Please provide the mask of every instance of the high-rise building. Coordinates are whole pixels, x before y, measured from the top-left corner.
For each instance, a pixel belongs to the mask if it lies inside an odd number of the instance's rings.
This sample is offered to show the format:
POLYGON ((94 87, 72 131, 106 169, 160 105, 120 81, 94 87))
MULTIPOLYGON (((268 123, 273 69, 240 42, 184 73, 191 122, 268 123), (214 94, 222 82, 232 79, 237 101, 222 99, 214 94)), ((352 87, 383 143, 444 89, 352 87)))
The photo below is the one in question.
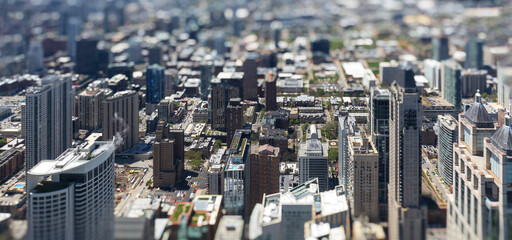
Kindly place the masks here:
POLYGON ((184 170, 183 147, 183 131, 173 129, 171 134, 167 123, 163 121, 160 121, 157 131, 157 139, 153 146, 153 164, 154 168, 153 185, 155 187, 169 187, 177 184, 182 175, 184 170))
POLYGON ((255 146, 251 147, 251 152, 249 164, 250 174, 250 202, 249 209, 252 210, 257 203, 261 203, 262 199, 265 194, 279 193, 279 175, 280 177, 279 168, 280 165, 279 160, 279 148, 267 145, 255 146))
POLYGON ((76 38, 80 36, 82 29, 81 24, 82 26, 82 22, 80 18, 76 16, 74 16, 69 18, 66 26, 67 44, 67 48, 68 54, 74 61, 75 59, 77 48, 77 43, 76 38))
POLYGON ((433 37, 432 40, 432 58, 435 60, 440 61, 445 60, 450 58, 449 51, 449 41, 448 37, 440 36, 442 37, 433 37))
POLYGON ((316 125, 312 124, 307 131, 306 143, 301 143, 299 150, 298 156, 299 160, 299 181, 303 183, 312 179, 318 178, 319 187, 320 191, 324 191, 328 190, 328 177, 329 173, 328 164, 328 147, 327 143, 323 143, 320 141, 321 137, 321 133, 320 129, 317 129, 316 125))
POLYGON ((438 167, 440 176, 446 183, 450 185, 452 184, 453 160, 453 144, 458 142, 458 136, 457 138, 458 131, 458 123, 456 119, 452 116, 447 114, 448 115, 439 115, 438 118, 439 127, 438 138, 438 167))
POLYGON ((462 97, 462 93, 461 88, 462 90, 461 77, 461 68, 459 64, 454 60, 446 60, 448 61, 443 61, 442 66, 442 94, 444 99, 450 103, 454 105, 456 111, 460 111, 461 107, 462 97))
POLYGON ((173 103, 171 99, 165 98, 159 102, 157 107, 158 111, 158 117, 159 121, 161 121, 170 122, 171 114, 173 110, 173 103))
POLYGON ((148 49, 148 61, 149 65, 155 65, 153 64, 160 65, 162 64, 162 49, 160 46, 156 45, 149 48, 148 49))
POLYGON ((470 35, 468 42, 467 42, 465 47, 466 55, 465 68, 481 69, 483 66, 483 47, 484 43, 483 39, 482 39, 477 36, 472 35, 471 37, 470 35))
POLYGON ((79 111, 78 109, 79 123, 80 129, 84 129, 86 130, 93 131, 101 128, 103 119, 103 102, 110 90, 106 89, 94 88, 87 88, 78 95, 79 111))
POLYGON ((349 179, 349 183, 346 188, 347 196, 350 206, 352 212, 352 216, 356 217, 363 216, 368 216, 370 221, 375 222, 379 222, 379 203, 378 199, 379 191, 379 180, 378 176, 379 172, 379 158, 378 153, 374 145, 368 137, 363 133, 359 136, 350 136, 348 139, 348 145, 350 160, 349 179))
POLYGON ((257 77, 258 79, 257 69, 259 62, 259 57, 257 53, 251 52, 247 52, 245 55, 245 59, 243 63, 242 70, 244 74, 243 79, 243 96, 245 100, 258 100, 258 86, 257 77))
POLYGON ((144 59, 142 53, 142 48, 141 43, 142 45, 142 40, 138 37, 133 37, 127 42, 129 43, 128 54, 128 60, 138 64, 139 63, 143 63, 144 61, 144 59))
POLYGON ((346 186, 349 184, 349 166, 348 137, 354 135, 356 130, 356 119, 352 116, 348 115, 346 116, 340 116, 338 119, 338 166, 339 174, 338 178, 341 185, 346 186))
POLYGON ((71 146, 73 134, 72 118, 74 103, 71 75, 48 75, 41 80, 42 85, 28 90, 26 94, 26 101, 22 108, 22 131, 26 144, 26 169, 29 170, 41 160, 55 158, 71 146))
POLYGON ((497 66, 497 82, 498 80, 497 89, 497 93, 498 103, 503 107, 510 111, 512 109, 511 105, 512 93, 511 87, 512 83, 512 64, 507 62, 500 62, 497 66))
POLYGON ((201 100, 205 101, 208 99, 210 84, 212 80, 213 76, 213 62, 208 60, 206 60, 201 63, 200 68, 200 75, 201 85, 200 83, 201 100))
POLYGON ((229 104, 227 108, 226 130, 227 134, 226 138, 227 142, 227 145, 230 146, 232 140, 235 132, 238 129, 242 129, 244 124, 243 117, 243 108, 242 106, 239 98, 231 98, 229 104))
POLYGON ((139 142, 139 100, 137 92, 133 90, 127 90, 118 92, 104 100, 103 107, 103 140, 111 140, 115 137, 114 141, 118 152, 121 152, 130 149, 139 142))
POLYGON ((389 125, 390 144, 389 151, 389 189, 388 204, 389 208, 388 213, 389 239, 425 239, 426 233, 426 209, 420 204, 421 188, 421 139, 422 107, 420 97, 414 78, 414 71, 407 69, 402 69, 397 73, 396 80, 391 87, 389 125))
POLYGON ((270 75, 267 80, 266 78, 265 85, 265 110, 268 111, 273 111, 277 110, 277 91, 276 82, 277 76, 275 73, 274 75, 270 75))
POLYGON ((30 43, 27 54, 27 61, 28 73, 33 74, 40 72, 44 69, 43 62, 44 52, 43 47, 41 42, 34 41, 30 43))
POLYGON ((491 137, 495 132, 497 128, 482 102, 480 93, 475 94, 475 101, 465 113, 459 114, 458 129, 458 134, 459 144, 464 143, 471 154, 476 155, 481 155, 483 152, 483 138, 487 137, 491 137))
POLYGON ((92 75, 98 73, 98 50, 97 46, 98 44, 98 40, 90 39, 79 39, 76 43, 76 56, 75 61, 76 63, 75 72, 79 74, 85 74, 92 75))
MULTIPOLYGON (((510 226, 512 219, 510 218, 512 193, 509 186, 512 182, 512 132, 510 116, 505 116, 505 123, 489 138, 472 131, 465 138, 476 140, 482 145, 483 153, 474 154, 462 140, 454 146, 453 155, 453 193, 448 195, 447 224, 448 239, 510 239, 512 235, 510 226)), ((459 116, 459 122, 463 121, 463 116, 459 116)), ((480 105, 476 102, 473 106, 480 105)))
POLYGON ((372 88, 370 92, 370 102, 369 123, 369 127, 372 140, 379 155, 379 164, 378 168, 379 170, 378 178, 379 189, 378 187, 379 195, 379 213, 381 220, 387 220, 388 203, 389 164, 389 102, 390 94, 388 89, 372 88))
POLYGON ((113 142, 97 142, 91 141, 84 148, 69 149, 53 160, 43 160, 27 172, 28 210, 28 239, 34 239, 113 239, 114 215, 114 181, 114 152, 115 148, 113 142))
POLYGON ((217 78, 213 79, 211 83, 211 95, 210 102, 209 106, 211 110, 210 113, 210 121, 213 129, 222 131, 226 131, 227 106, 230 99, 235 98, 242 98, 242 85, 243 73, 239 72, 222 72, 218 74, 217 78))
POLYGON ((224 208, 225 208, 227 214, 234 215, 241 215, 246 216, 249 210, 248 207, 250 196, 250 175, 248 171, 249 170, 246 165, 250 156, 250 138, 251 130, 237 130, 235 134, 232 142, 228 151, 228 159, 224 170, 223 183, 224 208))
POLYGON ((165 98, 165 76, 164 69, 162 66, 154 64, 155 65, 148 66, 146 72, 146 103, 151 104, 158 104, 161 99, 165 98))
POLYGON ((472 97, 476 94, 478 90, 484 91, 487 87, 487 71, 485 70, 467 69, 468 70, 463 70, 461 73, 461 78, 462 96, 463 98, 472 97))
POLYGON ((424 60, 424 75, 427 79, 429 83, 429 87, 435 89, 442 90, 441 77, 441 63, 438 61, 431 59, 428 59, 424 60))
POLYGON ((248 232, 248 239, 267 239, 271 240, 288 239, 298 240, 305 239, 305 231, 304 226, 306 222, 310 221, 326 223, 332 228, 350 228, 349 224, 349 208, 343 186, 336 186, 334 190, 319 192, 318 179, 315 178, 298 185, 283 193, 266 194, 263 198, 262 204, 256 204, 251 214, 248 232))

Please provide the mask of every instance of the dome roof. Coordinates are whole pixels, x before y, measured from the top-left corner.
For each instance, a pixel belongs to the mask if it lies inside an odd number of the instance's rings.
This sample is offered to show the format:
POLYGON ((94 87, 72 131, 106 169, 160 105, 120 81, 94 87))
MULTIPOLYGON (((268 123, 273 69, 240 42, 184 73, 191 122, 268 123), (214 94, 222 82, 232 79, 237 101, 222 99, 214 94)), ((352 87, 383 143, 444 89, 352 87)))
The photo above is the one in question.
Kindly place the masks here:
POLYGON ((465 117, 473 123, 477 125, 482 124, 488 124, 493 125, 493 122, 481 100, 481 96, 479 92, 479 90, 475 96, 475 101, 472 105, 465 113, 465 117))
POLYGON ((511 119, 509 115, 508 114, 505 118, 505 124, 502 125, 494 134, 491 138, 492 143, 497 146, 503 151, 512 151, 512 134, 511 119))

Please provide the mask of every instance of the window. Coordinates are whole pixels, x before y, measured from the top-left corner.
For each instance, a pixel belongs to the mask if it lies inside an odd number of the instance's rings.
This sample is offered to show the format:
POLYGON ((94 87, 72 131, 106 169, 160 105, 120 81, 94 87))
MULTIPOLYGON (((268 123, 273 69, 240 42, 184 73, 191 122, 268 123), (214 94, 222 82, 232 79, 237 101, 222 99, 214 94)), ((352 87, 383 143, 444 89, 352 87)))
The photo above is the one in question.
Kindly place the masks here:
POLYGON ((470 130, 466 127, 464 125, 464 142, 470 146, 471 146, 471 137, 470 130))
POLYGON ((498 157, 493 153, 491 153, 491 170, 499 179, 500 177, 500 162, 498 157))

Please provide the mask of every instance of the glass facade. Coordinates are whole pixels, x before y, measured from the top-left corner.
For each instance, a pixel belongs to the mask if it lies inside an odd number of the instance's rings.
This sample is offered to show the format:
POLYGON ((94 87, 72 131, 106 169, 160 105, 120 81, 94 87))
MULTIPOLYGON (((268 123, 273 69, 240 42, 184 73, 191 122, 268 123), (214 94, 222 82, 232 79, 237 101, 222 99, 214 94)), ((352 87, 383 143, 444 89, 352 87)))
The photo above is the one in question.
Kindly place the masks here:
POLYGON ((464 141, 467 145, 471 146, 471 137, 470 130, 466 127, 464 127, 464 141))
POLYGON ((499 179, 500 177, 500 162, 498 157, 493 153, 491 153, 491 170, 499 179))

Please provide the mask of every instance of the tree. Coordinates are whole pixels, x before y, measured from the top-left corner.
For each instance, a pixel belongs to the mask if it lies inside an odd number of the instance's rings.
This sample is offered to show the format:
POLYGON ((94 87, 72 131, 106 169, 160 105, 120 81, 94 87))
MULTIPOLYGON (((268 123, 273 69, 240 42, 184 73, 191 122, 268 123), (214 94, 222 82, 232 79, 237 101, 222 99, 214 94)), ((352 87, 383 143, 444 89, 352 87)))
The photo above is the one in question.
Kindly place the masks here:
POLYGON ((327 122, 322 128, 322 133, 327 139, 332 140, 336 139, 338 136, 338 127, 336 123, 337 122, 327 122))
POLYGON ((338 158, 338 149, 336 148, 330 148, 328 151, 328 158, 329 162, 335 162, 338 158))
POLYGON ((221 149, 221 144, 220 140, 216 140, 214 144, 214 151, 217 151, 220 147, 221 149))
POLYGON ((4 136, 4 138, 1 138, 0 141, 0 147, 5 146, 3 145, 7 144, 7 140, 4 136))

